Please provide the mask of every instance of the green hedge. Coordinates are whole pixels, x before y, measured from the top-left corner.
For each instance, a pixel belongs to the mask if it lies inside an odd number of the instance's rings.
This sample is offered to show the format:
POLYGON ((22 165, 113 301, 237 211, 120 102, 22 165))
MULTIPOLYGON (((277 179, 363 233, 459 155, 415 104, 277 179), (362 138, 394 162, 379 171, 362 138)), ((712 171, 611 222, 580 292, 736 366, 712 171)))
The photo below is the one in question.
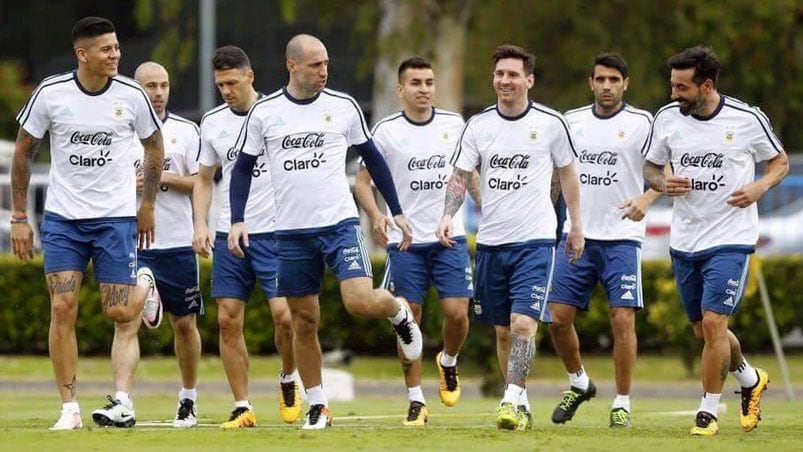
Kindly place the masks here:
MULTIPOLYGON (((3 299, 0 314, 0 353, 46 353, 49 318, 49 301, 43 274, 41 257, 23 266, 11 255, 0 255, 0 293, 3 299)), ((677 294, 669 262, 645 262, 643 270, 644 295, 646 308, 637 314, 637 331, 641 350, 666 351, 686 351, 686 355, 691 356, 696 345, 677 294)), ((394 336, 388 322, 354 318, 343 310, 337 283, 331 274, 327 273, 322 295, 320 338, 324 348, 345 347, 360 354, 387 355, 395 353, 394 336)), ((799 309, 803 293, 803 261, 800 257, 763 260, 762 264, 773 305, 775 317, 782 335, 803 322, 803 310, 799 309)), ((98 288, 90 269, 81 291, 78 322, 78 345, 81 354, 108 354, 114 326, 101 313, 98 288)), ((756 291, 749 289, 732 324, 747 351, 770 350, 771 346, 762 307, 756 291)), ((246 340, 251 353, 275 353, 269 309, 260 290, 255 292, 246 311, 246 340)), ((578 316, 577 327, 584 352, 607 351, 600 345, 600 337, 609 337, 609 312, 601 290, 594 293, 590 311, 578 316)), ((201 260, 201 276, 206 312, 198 321, 206 354, 218 351, 218 330, 216 318, 216 305, 209 295, 211 261, 201 260)), ((472 323, 467 343, 461 356, 495 368, 494 329, 472 323)), ((172 354, 172 330, 166 323, 156 330, 140 329, 142 354, 172 354)), ((423 327, 429 348, 438 347, 440 339, 440 308, 431 290, 426 308, 423 327)), ((539 330, 539 352, 552 349, 546 327, 539 330)), ((374 272, 377 285, 383 273, 383 261, 374 260, 374 272)))

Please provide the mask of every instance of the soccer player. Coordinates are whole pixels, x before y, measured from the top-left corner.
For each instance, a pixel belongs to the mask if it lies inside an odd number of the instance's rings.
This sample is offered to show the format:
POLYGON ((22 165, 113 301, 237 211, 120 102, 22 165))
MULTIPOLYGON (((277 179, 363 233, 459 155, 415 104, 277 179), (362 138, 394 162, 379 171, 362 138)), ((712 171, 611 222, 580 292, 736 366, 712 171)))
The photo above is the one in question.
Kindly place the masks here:
MULTIPOLYGON (((201 356, 201 340, 196 321, 196 316, 203 313, 203 301, 200 293, 197 258, 192 248, 193 222, 190 196, 198 169, 199 130, 196 124, 167 110, 170 91, 169 74, 163 66, 154 62, 144 62, 136 69, 134 78, 145 90, 156 113, 162 122, 165 156, 159 194, 155 207, 160 227, 157 231, 155 245, 140 253, 138 263, 151 269, 156 279, 156 284, 164 309, 168 314, 174 333, 174 348, 180 369, 182 385, 178 395, 178 406, 173 426, 179 428, 194 427, 197 423, 197 396, 196 387, 199 361, 201 356)), ((162 319, 161 312, 145 313, 144 322, 150 328, 156 328, 162 319)), ((141 159, 136 164, 138 193, 142 182, 141 159)), ((115 335, 115 341, 122 330, 118 329, 115 335)), ((131 332, 136 335, 138 327, 131 332)))
POLYGON ((564 251, 575 261, 582 255, 584 243, 579 206, 579 184, 574 160, 576 155, 568 125, 561 114, 528 99, 528 91, 534 84, 534 56, 518 46, 502 45, 494 51, 493 87, 497 95, 497 103, 468 119, 451 159, 454 169, 447 186, 443 215, 436 232, 443 246, 456 245, 454 217, 463 202, 471 172, 478 166, 481 177, 482 217, 477 235, 475 317, 480 322, 494 324, 496 332, 498 360, 506 382, 504 397, 496 411, 496 427, 510 430, 531 428, 533 420, 524 385, 535 354, 535 335, 539 320, 548 320, 547 295, 549 291, 555 245, 556 217, 551 197, 552 174, 555 167, 571 221, 564 251))
MULTIPOLYGON (((387 248, 388 258, 384 287, 409 301, 416 323, 421 324, 422 306, 432 281, 438 291, 444 316, 442 327, 444 346, 436 358, 440 381, 439 394, 443 405, 454 406, 461 396, 457 368, 457 356, 468 332, 468 302, 473 293, 472 272, 464 230, 462 209, 458 211, 455 229, 456 246, 450 247, 441 246, 435 234, 440 216, 449 168, 446 162, 465 123, 459 114, 434 108, 432 102, 435 91, 434 72, 430 63, 422 57, 413 57, 402 62, 398 69, 397 94, 404 109, 379 121, 372 130, 373 140, 387 162, 397 186, 399 199, 413 233, 411 246, 404 250, 399 248, 403 235, 397 230, 386 231, 392 220, 390 210, 386 215, 379 210, 371 188, 371 177, 365 166, 359 169, 355 186, 356 197, 371 219, 373 236, 379 245, 387 248)), ((409 406, 404 425, 425 425, 429 416, 425 398, 421 388, 421 359, 408 361, 402 357, 402 365, 408 393, 409 406)), ((479 195, 476 189, 472 194, 479 206, 479 195)))
POLYGON ((248 57, 242 49, 234 46, 224 46, 215 51, 211 60, 216 84, 225 103, 205 113, 201 122, 201 143, 199 173, 193 192, 194 219, 195 229, 193 244, 195 251, 206 257, 211 246, 214 251, 212 283, 212 294, 218 304, 218 320, 220 328, 220 352, 227 378, 235 400, 235 406, 228 421, 220 425, 225 429, 252 427, 256 425, 255 413, 248 399, 248 380, 249 360, 243 330, 246 305, 258 279, 269 304, 275 328, 274 341, 283 362, 279 376, 279 406, 281 419, 288 424, 297 421, 301 413, 296 367, 292 350, 292 325, 287 300, 276 292, 277 265, 274 236, 275 221, 274 192, 265 156, 260 156, 251 190, 252 200, 245 214, 254 230, 253 241, 245 259, 237 258, 229 252, 226 243, 229 224, 228 188, 237 155, 235 144, 239 132, 249 109, 261 95, 253 88, 254 74, 248 57), (212 235, 207 226, 207 217, 211 200, 214 174, 218 166, 222 166, 221 201, 216 234, 212 235))
MULTIPOLYGON (((623 99, 629 83, 627 62, 618 54, 604 53, 596 56, 588 81, 595 100, 593 104, 569 111, 565 115, 580 155, 577 163, 580 183, 581 215, 584 224, 585 250, 581 258, 572 263, 564 254, 556 256, 553 280, 548 298, 552 320, 550 330, 554 346, 568 373, 570 388, 552 414, 552 422, 564 423, 572 418, 580 404, 596 395, 596 388, 582 366, 578 339, 574 324, 578 310, 587 311, 593 290, 599 282, 605 289, 609 303, 617 392, 610 415, 610 427, 630 427, 630 390, 637 349, 637 339, 635 331, 635 312, 643 307, 641 276, 640 245, 645 235, 645 224, 641 222, 648 208, 661 194, 651 189, 644 193, 643 162, 652 117, 649 113, 626 104, 623 99)), ((566 233, 572 228, 569 221, 563 226, 566 233)))
POLYGON ((387 166, 372 141, 361 110, 353 98, 343 93, 326 89, 329 59, 325 45, 315 37, 301 33, 287 43, 286 53, 289 81, 287 86, 256 102, 249 112, 237 143, 238 159, 231 182, 232 226, 229 235, 229 248, 239 256, 253 248, 244 221, 253 229, 254 221, 242 215, 249 199, 249 185, 261 166, 255 166, 260 155, 266 153, 276 195, 276 237, 278 261, 278 294, 287 297, 292 314, 295 356, 310 406, 303 429, 322 429, 331 425, 331 416, 321 382, 321 352, 317 334, 320 314, 319 297, 325 262, 338 278, 345 308, 354 316, 391 319, 405 358, 415 360, 420 356, 422 346, 421 333, 406 302, 382 289, 372 289, 371 266, 359 225, 358 213, 345 174, 346 151, 351 144, 358 149, 379 190, 387 201, 396 223, 403 231, 402 247, 410 246, 410 231, 398 201, 393 181, 387 166))
POLYGON ((702 356, 702 384, 704 392, 690 435, 710 436, 718 434, 718 405, 725 379, 730 370, 741 386, 741 402, 740 424, 744 431, 753 431, 760 419, 760 401, 769 381, 768 372, 751 366, 742 354, 739 341, 727 325, 743 295, 747 278, 749 257, 754 251, 758 235, 758 213, 756 203, 766 191, 779 183, 788 172, 788 159, 766 116, 760 109, 719 93, 717 87, 721 63, 711 48, 696 46, 685 50, 669 58, 672 103, 656 111, 643 173, 651 188, 674 198, 670 243, 673 270, 683 304, 696 336, 704 341, 702 356), (765 174, 755 180, 755 162, 767 161, 765 174), (667 163, 673 167, 674 176, 666 176, 662 170, 667 163))
MULTIPOLYGON (((85 17, 77 22, 72 31, 73 48, 79 65, 76 70, 46 78, 36 89, 18 116, 19 128, 12 169, 13 208, 11 234, 14 253, 24 262, 33 257, 32 232, 26 213, 26 199, 30 176, 30 163, 45 133, 49 131, 52 160, 42 233, 45 273, 51 300, 51 318, 49 332, 49 350, 57 386, 63 403, 60 417, 51 430, 68 430, 81 428, 83 424, 77 397, 77 340, 75 330, 79 294, 87 264, 91 258, 100 287, 102 310, 105 316, 114 321, 116 329, 138 327, 145 303, 158 303, 152 272, 144 267, 137 271, 137 247, 148 248, 154 238, 154 204, 162 169, 163 155, 161 124, 143 90, 135 81, 118 75, 120 49, 113 23, 100 17, 85 17), (142 202, 137 210, 131 141, 136 137, 141 140, 144 147, 142 202)), ((92 414, 95 422, 103 426, 130 427, 136 423, 131 396, 132 379, 124 379, 135 370, 119 368, 126 358, 138 353, 138 340, 135 334, 129 341, 113 343, 112 356, 117 392, 106 409, 92 414)))

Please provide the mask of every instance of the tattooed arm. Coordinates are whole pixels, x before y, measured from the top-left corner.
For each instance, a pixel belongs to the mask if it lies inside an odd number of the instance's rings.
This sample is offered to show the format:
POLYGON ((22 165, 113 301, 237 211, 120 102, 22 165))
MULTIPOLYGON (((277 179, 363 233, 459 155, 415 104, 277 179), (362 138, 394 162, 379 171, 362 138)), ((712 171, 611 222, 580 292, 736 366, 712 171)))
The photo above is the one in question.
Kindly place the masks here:
POLYGON ((453 229, 452 222, 453 217, 464 201, 471 172, 455 168, 447 184, 445 197, 444 212, 436 233, 440 243, 445 246, 450 247, 456 243, 452 238, 453 229))
POLYGON ((30 165, 42 141, 28 133, 24 128, 20 127, 17 136, 11 171, 12 202, 13 206, 11 230, 11 241, 14 254, 21 260, 25 262, 33 257, 33 231, 28 222, 26 210, 27 202, 27 195, 30 182, 30 165))
POLYGON ((553 205, 556 205, 559 199, 561 192, 561 184, 560 175, 556 167, 553 171, 551 182, 550 193, 550 197, 553 205))
POLYGON ((480 187, 480 173, 476 169, 470 173, 470 179, 468 185, 468 191, 475 204, 481 209, 482 203, 480 187))
POLYGON ((153 241, 155 232, 154 203, 160 180, 164 159, 164 152, 162 135, 161 131, 157 130, 150 136, 142 141, 145 156, 143 166, 143 173, 144 175, 142 193, 142 201, 141 206, 137 215, 138 245, 141 248, 149 248, 153 241))

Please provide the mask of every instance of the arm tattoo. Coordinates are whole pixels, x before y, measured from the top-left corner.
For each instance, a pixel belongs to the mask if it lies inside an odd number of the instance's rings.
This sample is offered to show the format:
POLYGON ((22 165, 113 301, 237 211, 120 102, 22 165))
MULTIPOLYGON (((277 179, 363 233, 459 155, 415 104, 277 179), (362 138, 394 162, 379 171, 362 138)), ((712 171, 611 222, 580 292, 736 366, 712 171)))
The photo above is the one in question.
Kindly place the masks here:
POLYGON ((482 204, 481 194, 480 187, 480 174, 476 170, 469 173, 469 179, 468 190, 471 197, 476 205, 481 208, 482 204))
POLYGON ((561 188, 560 175, 557 169, 554 168, 551 181, 550 194, 551 200, 554 206, 557 203, 561 193, 561 188))
POLYGON ((47 277, 48 281, 48 285, 50 290, 50 294, 53 295, 75 292, 76 288, 76 282, 74 276, 70 276, 69 278, 60 278, 58 274, 52 274, 47 277))
POLYGON ((109 309, 118 306, 127 306, 129 301, 129 295, 132 286, 120 284, 101 284, 101 300, 104 313, 109 309))
POLYGON ((445 198, 444 211, 444 215, 454 216, 454 215, 463 203, 464 201, 467 188, 467 184, 470 173, 457 168, 455 168, 447 184, 445 198))
POLYGON ((19 212, 25 212, 27 203, 27 195, 30 182, 30 165, 38 150, 41 140, 36 138, 31 135, 23 128, 19 127, 11 171, 11 181, 13 209, 19 212))
POLYGON ((144 178, 142 195, 143 201, 153 203, 158 189, 164 162, 164 154, 163 141, 161 131, 157 130, 149 137, 142 141, 145 154, 143 174, 144 178))
POLYGON ((645 161, 643 171, 643 175, 649 186, 649 187, 658 192, 663 192, 665 187, 665 181, 664 168, 649 161, 645 161))
POLYGON ((506 384, 515 384, 523 388, 531 367, 535 352, 535 337, 522 338, 515 334, 511 334, 511 343, 510 354, 508 360, 508 367, 506 377, 506 384))

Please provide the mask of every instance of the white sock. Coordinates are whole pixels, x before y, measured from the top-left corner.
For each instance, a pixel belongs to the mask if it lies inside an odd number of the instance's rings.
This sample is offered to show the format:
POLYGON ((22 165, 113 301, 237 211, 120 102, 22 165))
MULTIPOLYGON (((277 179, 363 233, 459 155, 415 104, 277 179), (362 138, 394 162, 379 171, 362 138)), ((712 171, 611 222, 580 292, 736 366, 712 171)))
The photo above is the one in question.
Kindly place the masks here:
POLYGON ((629 394, 627 395, 623 395, 617 394, 612 404, 612 410, 619 408, 624 408, 629 414, 631 411, 630 402, 630 398, 629 394))
POLYGON ((396 300, 399 305, 399 311, 393 316, 388 318, 393 325, 397 325, 403 321, 407 318, 407 310, 402 306, 402 302, 396 298, 396 300))
POLYGON ((115 396, 115 400, 117 400, 124 406, 129 409, 133 409, 133 402, 128 393, 121 391, 116 391, 115 396))
POLYGON ((721 394, 704 393, 704 396, 702 397, 698 412, 703 411, 707 412, 716 417, 718 416, 718 410, 719 402, 721 394))
POLYGON ((297 369, 294 370, 294 371, 289 374, 285 374, 284 371, 280 371, 280 383, 290 383, 295 381, 300 378, 299 377, 297 369))
POLYGON ((317 405, 321 405, 328 406, 328 401, 322 389, 322 385, 319 385, 306 389, 307 399, 310 406, 317 405))
POLYGON ((758 382, 758 375, 755 369, 743 358, 742 362, 735 371, 731 372, 737 380, 741 387, 747 388, 751 388, 755 386, 758 382))
POLYGON ((581 368, 578 372, 568 373, 569 381, 571 386, 579 389, 583 391, 587 390, 589 385, 589 378, 585 371, 584 367, 582 365, 581 368))
POLYGON ((518 403, 517 401, 517 406, 524 406, 527 411, 530 412, 532 411, 529 403, 526 386, 525 388, 523 388, 521 394, 520 392, 518 403))
POLYGON ((235 401, 235 409, 238 408, 248 408, 249 410, 253 410, 253 406, 251 404, 249 400, 237 400, 239 401, 235 401))
POLYGON ((180 401, 186 399, 192 400, 194 403, 197 399, 197 392, 196 388, 191 388, 189 389, 182 387, 178 395, 179 402, 180 401))
POLYGON ((518 405, 520 396, 524 389, 514 384, 507 384, 502 402, 503 403, 510 403, 515 406, 518 405))
POLYGON ((416 401, 426 405, 425 398, 421 386, 407 387, 408 393, 408 398, 409 402, 416 401))
POLYGON ((457 355, 453 356, 452 356, 448 354, 444 351, 442 351, 440 358, 440 365, 444 367, 453 367, 457 365, 457 355))
POLYGON ((78 402, 66 402, 62 404, 62 410, 66 412, 75 413, 80 414, 80 408, 78 402))

